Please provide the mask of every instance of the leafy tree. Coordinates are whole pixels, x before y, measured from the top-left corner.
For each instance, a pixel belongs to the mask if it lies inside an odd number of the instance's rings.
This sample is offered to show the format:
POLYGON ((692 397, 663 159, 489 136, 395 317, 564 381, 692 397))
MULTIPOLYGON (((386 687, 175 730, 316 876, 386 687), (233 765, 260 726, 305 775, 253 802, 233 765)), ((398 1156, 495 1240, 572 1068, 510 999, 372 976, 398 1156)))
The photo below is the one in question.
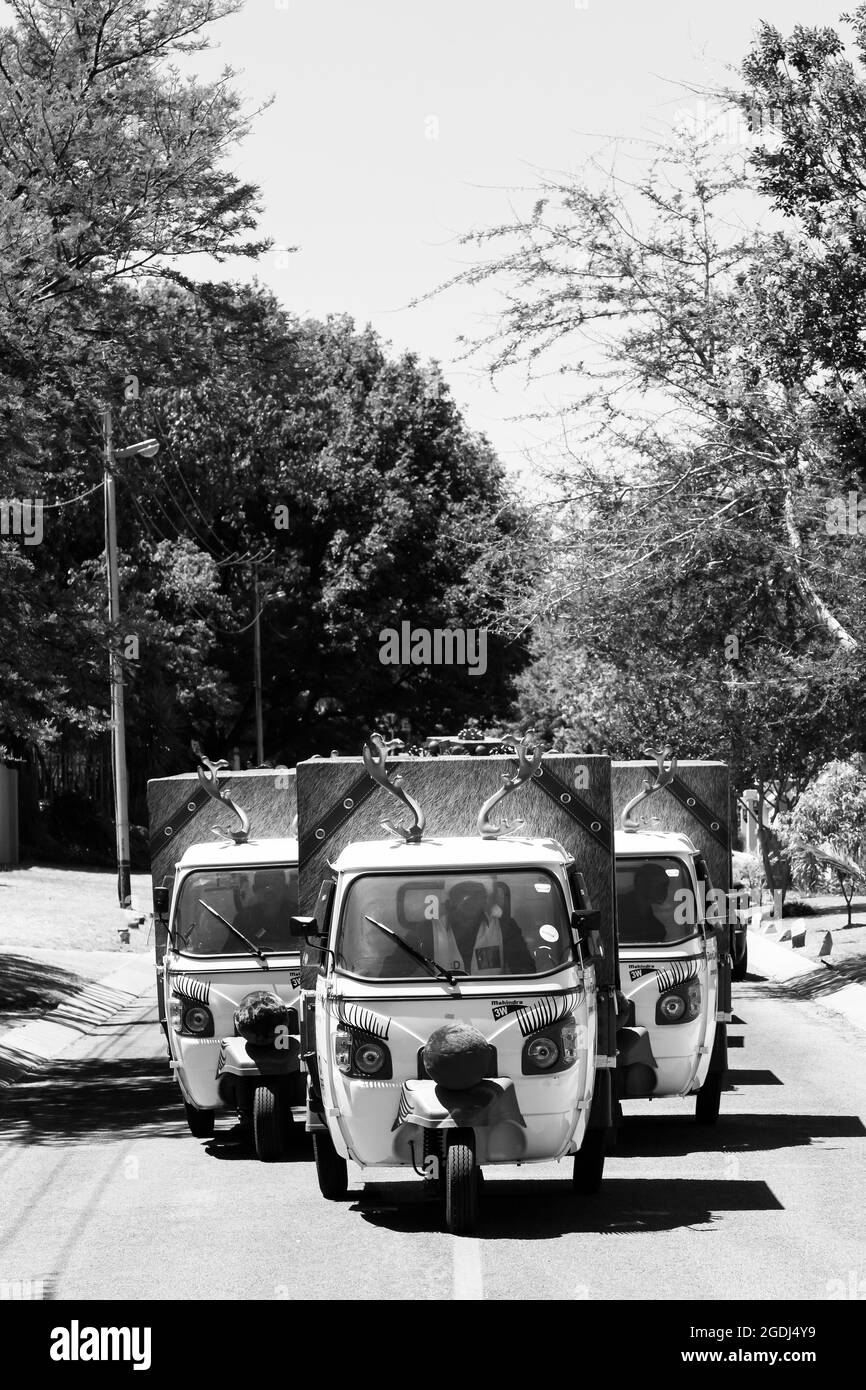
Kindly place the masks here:
MULTIPOLYGON (((750 186, 744 160, 720 154, 713 144, 682 130, 636 184, 581 178, 548 180, 528 217, 468 239, 497 253, 461 277, 470 281, 493 277, 506 287, 507 307, 496 330, 475 348, 492 353, 492 370, 523 361, 530 371, 557 369, 575 378, 574 406, 561 420, 565 449, 552 532, 554 561, 540 554, 533 594, 515 607, 517 624, 546 613, 559 642, 583 652, 584 670, 600 672, 604 691, 613 668, 618 702, 600 731, 615 752, 637 754, 649 739, 671 738, 683 755, 728 757, 739 786, 757 785, 761 798, 793 782, 801 786, 839 747, 858 745, 863 727, 862 668, 863 560, 855 547, 826 532, 826 502, 837 494, 845 472, 813 393, 810 360, 782 339, 774 295, 786 255, 786 238, 745 231, 740 197, 750 186)), ((522 712, 529 719, 545 708, 525 677, 522 712)), ((766 867, 777 857, 773 837, 761 827, 766 867)), ((545 637, 540 660, 554 659, 545 637)))
POLYGON ((410 354, 391 360, 372 330, 356 331, 348 319, 296 321, 259 287, 208 287, 196 299, 180 290, 148 299, 149 339, 141 343, 142 402, 122 416, 122 427, 158 435, 164 444, 158 458, 123 470, 123 491, 129 495, 123 544, 131 549, 142 528, 153 543, 184 535, 218 570, 220 592, 232 619, 220 621, 215 662, 227 672, 228 687, 245 694, 234 722, 214 717, 211 728, 198 728, 204 739, 248 741, 252 714, 251 665, 254 563, 261 586, 266 728, 271 755, 302 756, 313 746, 355 747, 363 731, 391 710, 424 729, 439 721, 463 723, 468 713, 506 707, 509 676, 524 660, 522 643, 492 638, 483 678, 453 666, 386 666, 379 660, 381 631, 407 622, 424 628, 480 626, 485 614, 502 609, 500 573, 513 564, 522 514, 487 443, 467 431, 436 366, 423 366, 410 354), (500 558, 485 559, 493 541, 500 558))
POLYGON ((238 0, 8 0, 12 22, 0 36, 0 497, 45 499, 45 542, 29 549, 9 537, 0 541, 0 585, 8 601, 0 623, 3 658, 0 739, 12 748, 71 724, 92 732, 104 716, 93 682, 104 684, 104 619, 67 578, 99 548, 99 506, 87 498, 99 466, 101 405, 134 362, 139 300, 123 287, 145 276, 178 278, 172 262, 179 254, 256 255, 266 243, 248 238, 255 222, 257 193, 225 167, 225 156, 249 124, 227 71, 213 84, 183 78, 168 64, 172 56, 207 46, 207 26, 238 8, 238 0))
POLYGON ((781 829, 786 852, 801 883, 814 888, 827 874, 827 869, 810 853, 810 849, 823 850, 863 870, 866 869, 866 777, 860 757, 847 761, 834 760, 826 764, 802 795, 793 811, 784 818, 781 829))

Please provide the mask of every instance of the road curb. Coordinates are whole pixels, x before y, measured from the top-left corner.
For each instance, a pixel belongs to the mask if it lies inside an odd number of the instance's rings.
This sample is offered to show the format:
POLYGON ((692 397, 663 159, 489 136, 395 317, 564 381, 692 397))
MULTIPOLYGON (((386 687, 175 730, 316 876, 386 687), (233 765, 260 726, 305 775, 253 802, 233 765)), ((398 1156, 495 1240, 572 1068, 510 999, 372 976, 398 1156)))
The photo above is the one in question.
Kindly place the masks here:
POLYGON ((90 981, 45 1016, 25 1025, 0 1031, 0 1087, 12 1084, 31 1075, 59 1056, 78 1039, 146 993, 154 982, 154 964, 150 954, 127 960, 121 968, 102 979, 90 981))
MULTIPOLYGON (((780 944, 755 930, 748 929, 749 973, 757 973, 772 981, 783 983, 817 973, 825 977, 829 974, 827 967, 797 955, 789 945, 780 944)), ((866 989, 857 983, 840 983, 838 990, 828 994, 815 995, 810 1001, 840 1015, 855 1026, 866 1031, 866 989)))

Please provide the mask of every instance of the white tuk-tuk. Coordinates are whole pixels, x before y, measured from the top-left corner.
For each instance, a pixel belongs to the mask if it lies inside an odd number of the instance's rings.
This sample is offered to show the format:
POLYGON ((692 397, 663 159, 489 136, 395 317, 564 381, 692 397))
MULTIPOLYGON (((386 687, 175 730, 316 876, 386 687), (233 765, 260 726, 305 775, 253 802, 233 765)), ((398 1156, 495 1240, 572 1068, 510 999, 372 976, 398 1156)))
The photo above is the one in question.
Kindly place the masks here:
POLYGON ((713 1125, 718 1118, 727 1062, 726 1024, 731 1020, 729 936, 725 924, 728 889, 714 889, 705 856, 684 829, 662 828, 674 819, 691 826, 696 837, 715 837, 718 855, 729 852, 723 809, 710 807, 696 789, 701 769, 725 805, 727 794, 727 770, 720 764, 689 764, 689 784, 679 778, 677 763, 668 750, 657 758, 657 771, 651 777, 643 765, 613 764, 614 788, 637 767, 645 776, 644 786, 621 810, 621 828, 615 835, 617 922, 622 988, 629 1007, 618 1031, 617 1092, 620 1100, 694 1095, 697 1122, 713 1125), (641 824, 633 817, 637 806, 653 796, 654 824, 641 824), (668 799, 656 795, 668 788, 668 799))
POLYGON ((217 783, 218 767, 203 760, 198 780, 206 795, 230 807, 240 819, 240 828, 222 833, 220 842, 191 843, 174 866, 173 884, 154 887, 154 908, 165 938, 160 970, 170 1064, 180 1087, 188 1125, 194 1137, 212 1137, 217 1111, 230 1111, 252 1132, 257 1156, 264 1161, 283 1157, 294 1131, 300 1135, 306 1117, 305 1081, 300 1060, 298 1010, 300 965, 297 940, 291 936, 291 918, 297 911, 297 840, 293 835, 257 839, 251 835, 247 815, 217 783))
MULTIPOLYGON (((363 749, 367 780, 397 796, 414 814, 410 828, 386 826, 390 839, 344 841, 321 888, 315 913, 296 922, 319 957, 314 992, 305 993, 302 1043, 310 1070, 309 1119, 321 1192, 333 1200, 347 1191, 349 1158, 364 1168, 403 1166, 440 1185, 449 1231, 469 1231, 475 1223, 480 1169, 488 1165, 572 1158, 573 1184, 582 1193, 599 1189, 610 1117, 607 1029, 599 1048, 597 964, 602 958, 602 935, 613 936, 589 905, 586 883, 572 853, 555 839, 524 836, 489 819, 495 803, 542 773, 542 758, 524 739, 516 772, 480 807, 475 835, 424 835, 425 813, 403 786, 410 772, 427 787, 445 822, 466 806, 467 759, 410 760, 389 778, 382 742, 374 739, 363 749)), ((299 767, 302 892, 306 840, 319 843, 357 806, 363 789, 356 788, 329 810, 322 802, 308 825, 304 810, 304 774, 316 764, 299 767)), ((527 785, 521 810, 533 799, 536 816, 551 808, 527 785)), ((584 807, 585 817, 600 835, 603 817, 584 807)), ((572 793, 557 783, 560 806, 571 804, 572 793)), ((494 779, 504 759, 483 758, 494 779)))

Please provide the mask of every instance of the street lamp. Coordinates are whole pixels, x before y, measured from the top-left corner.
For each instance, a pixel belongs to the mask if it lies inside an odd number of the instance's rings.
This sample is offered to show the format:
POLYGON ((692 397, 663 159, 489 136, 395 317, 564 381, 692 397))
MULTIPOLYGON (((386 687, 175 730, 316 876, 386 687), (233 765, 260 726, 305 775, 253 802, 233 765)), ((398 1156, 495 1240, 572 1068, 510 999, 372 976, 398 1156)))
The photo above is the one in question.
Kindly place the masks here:
POLYGON ((159 450, 159 441, 151 438, 114 451, 111 407, 106 406, 103 413, 105 525, 105 542, 108 594, 108 614, 111 631, 109 656, 110 668, 112 747, 119 902, 122 909, 131 909, 130 859, 127 774, 125 740, 123 671, 115 635, 116 626, 119 620, 119 582, 117 549, 115 484, 113 470, 113 461, 138 455, 153 458, 159 450))

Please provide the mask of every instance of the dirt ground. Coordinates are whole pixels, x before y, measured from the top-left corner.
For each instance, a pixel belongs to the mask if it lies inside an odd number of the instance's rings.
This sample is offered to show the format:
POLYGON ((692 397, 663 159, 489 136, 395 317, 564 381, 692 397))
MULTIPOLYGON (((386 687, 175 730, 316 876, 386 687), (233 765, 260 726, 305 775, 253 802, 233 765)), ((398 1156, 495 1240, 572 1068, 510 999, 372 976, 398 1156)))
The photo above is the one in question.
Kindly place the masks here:
POLYGON ((133 904, 139 913, 146 916, 145 927, 130 932, 130 945, 122 945, 117 927, 127 919, 117 904, 116 874, 110 870, 84 870, 72 868, 29 865, 0 871, 0 952, 42 949, 100 951, 127 953, 151 949, 152 943, 147 942, 151 896, 150 877, 146 874, 133 874, 132 879, 133 904))

